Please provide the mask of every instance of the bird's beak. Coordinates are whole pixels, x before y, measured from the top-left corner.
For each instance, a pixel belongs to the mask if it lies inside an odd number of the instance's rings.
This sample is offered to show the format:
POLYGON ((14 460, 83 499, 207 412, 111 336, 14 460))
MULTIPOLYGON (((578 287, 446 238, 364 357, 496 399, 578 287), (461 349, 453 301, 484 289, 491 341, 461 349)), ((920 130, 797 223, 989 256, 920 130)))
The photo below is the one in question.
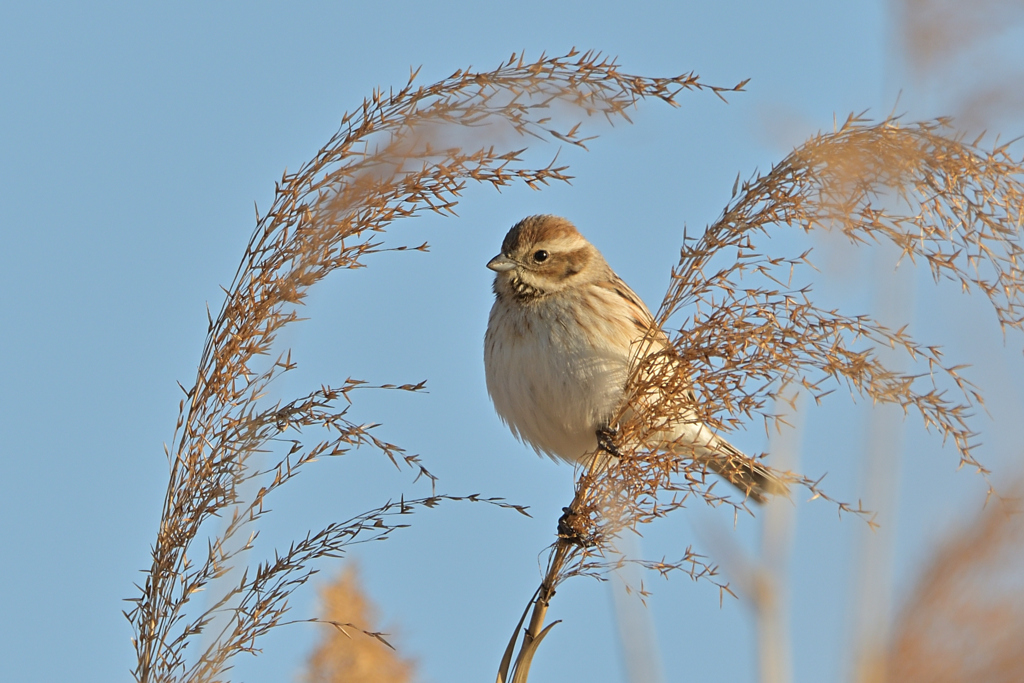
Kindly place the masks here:
POLYGON ((503 254, 499 254, 493 258, 487 263, 487 267, 492 270, 499 273, 506 272, 515 268, 517 264, 503 254))

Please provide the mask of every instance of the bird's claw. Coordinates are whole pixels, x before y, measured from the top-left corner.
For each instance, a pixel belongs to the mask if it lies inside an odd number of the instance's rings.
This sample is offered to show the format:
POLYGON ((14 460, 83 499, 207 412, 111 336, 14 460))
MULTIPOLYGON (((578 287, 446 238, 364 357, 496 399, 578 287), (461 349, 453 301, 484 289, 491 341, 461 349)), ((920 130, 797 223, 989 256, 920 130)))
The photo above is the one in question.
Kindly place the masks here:
POLYGON ((558 521, 558 538, 566 540, 575 545, 582 547, 590 547, 595 545, 595 540, 586 532, 586 520, 585 516, 573 510, 572 507, 563 507, 563 514, 558 521))
POLYGON ((612 455, 617 458, 621 458, 621 454, 618 449, 614 441, 618 434, 616 429, 609 427, 601 427, 596 432, 599 449, 612 455))

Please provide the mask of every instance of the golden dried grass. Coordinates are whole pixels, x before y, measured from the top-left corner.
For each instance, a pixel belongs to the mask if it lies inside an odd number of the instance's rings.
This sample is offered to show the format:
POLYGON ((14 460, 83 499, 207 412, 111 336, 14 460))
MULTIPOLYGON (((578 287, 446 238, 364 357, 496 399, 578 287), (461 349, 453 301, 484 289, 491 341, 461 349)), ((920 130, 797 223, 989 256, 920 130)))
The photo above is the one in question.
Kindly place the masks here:
MULTIPOLYGON (((223 681, 234 655, 258 652, 258 639, 286 621, 287 597, 313 574, 316 559, 343 555, 350 544, 390 536, 414 510, 450 501, 484 502, 524 511, 499 499, 437 495, 388 503, 312 533, 234 579, 228 572, 251 547, 267 498, 317 459, 365 446, 433 481, 421 459, 375 436, 372 425, 355 424, 346 415, 363 382, 351 378, 340 387, 320 387, 290 402, 265 401, 271 382, 295 367, 287 351, 271 356, 278 332, 294 321, 309 288, 338 268, 363 268, 365 255, 384 250, 378 237, 394 220, 430 211, 449 215, 470 180, 499 188, 519 182, 535 187, 570 178, 554 160, 540 167, 524 162, 525 142, 535 138, 585 146, 592 118, 625 119, 639 99, 656 98, 674 105, 679 92, 736 90, 706 86, 693 74, 664 79, 630 76, 599 55, 576 53, 529 62, 516 55, 493 72, 458 72, 435 85, 374 92, 307 165, 280 179, 270 211, 261 216, 217 317, 212 316, 195 383, 185 393, 169 458, 170 478, 151 564, 127 617, 136 631, 136 681, 223 681), (219 581, 228 583, 204 609, 190 605, 191 597, 219 581), (281 453, 270 467, 256 467, 251 456, 266 451, 281 453), (221 532, 204 533, 218 516, 226 520, 221 532), (321 428, 331 436, 315 441, 302 436, 321 428), (258 484, 254 497, 244 498, 242 483, 258 484), (202 634, 207 645, 190 657, 190 648, 202 634)), ((501 663, 498 679, 525 681, 533 654, 551 626, 543 626, 547 608, 559 583, 573 576, 601 574, 625 561, 667 574, 680 570, 719 583, 716 569, 688 548, 679 560, 604 559, 616 534, 665 516, 694 500, 743 508, 745 503, 718 494, 700 463, 644 446, 667 423, 689 413, 723 431, 755 418, 772 421, 771 403, 795 384, 817 397, 840 386, 871 400, 899 405, 954 442, 962 462, 984 471, 974 456, 969 414, 982 398, 938 350, 867 318, 820 308, 793 278, 809 266, 808 254, 768 255, 756 242, 783 227, 840 231, 855 243, 890 240, 910 259, 926 263, 936 278, 950 278, 988 298, 1005 329, 1022 326, 1021 274, 1022 166, 1003 145, 987 149, 953 135, 942 121, 904 126, 891 117, 877 124, 853 116, 834 132, 814 137, 765 174, 738 185, 722 216, 698 238, 686 240, 656 321, 660 327, 679 320, 671 348, 636 362, 610 445, 623 457, 599 460, 578 478, 575 499, 562 519, 543 582, 530 603, 501 663), (925 366, 917 375, 890 370, 871 350, 874 345, 890 345, 925 366), (681 390, 693 381, 698 403, 681 390), (521 625, 528 624, 517 653, 521 625)), ((825 498, 818 482, 789 472, 783 476, 825 498)), ((417 392, 423 383, 376 387, 417 392)), ((840 511, 865 512, 859 508, 837 502, 840 511)))
MULTIPOLYGON (((397 90, 374 92, 356 112, 344 115, 339 130, 310 162, 278 181, 273 204, 258 222, 218 314, 209 316, 209 330, 194 384, 184 390, 172 448, 167 449, 170 475, 151 564, 126 616, 135 630, 137 682, 222 681, 235 655, 258 652, 258 639, 285 621, 288 596, 312 574, 315 559, 342 555, 350 544, 390 536, 413 510, 447 501, 478 501, 524 511, 498 499, 436 495, 394 501, 314 532, 235 578, 230 571, 253 546, 254 526, 266 512, 265 501, 317 458, 342 455, 355 447, 367 447, 433 481, 433 477, 418 457, 374 436, 374 426, 354 423, 346 417, 357 391, 370 386, 352 378, 339 387, 321 386, 289 402, 264 400, 272 381, 295 367, 288 351, 272 356, 274 342, 283 328, 296 320, 308 289, 336 269, 363 267, 366 255, 384 250, 376 237, 395 220, 427 211, 451 215, 462 190, 472 181, 499 188, 518 182, 535 188, 570 178, 554 160, 540 168, 523 161, 527 140, 549 140, 585 147, 584 121, 628 119, 628 109, 646 97, 673 104, 681 91, 706 90, 719 94, 728 90, 705 85, 693 73, 671 78, 648 78, 621 73, 615 63, 594 53, 572 53, 528 62, 516 54, 497 69, 485 72, 460 71, 428 87, 409 83, 397 90), (217 584, 226 582, 205 608, 191 605, 192 596, 217 584), (270 467, 255 467, 251 456, 266 451, 281 453, 270 467), (321 428, 330 435, 317 441, 302 436, 321 428), (206 534, 213 519, 225 518, 222 530, 206 534), (250 498, 243 497, 244 482, 258 491, 250 498), (201 635, 207 645, 195 653, 201 635)), ((377 386, 381 389, 419 391, 424 383, 377 386)))
MULTIPOLYGON (((754 418, 772 423, 771 402, 798 386, 817 399, 840 386, 874 402, 897 405, 955 444, 961 463, 988 475, 973 453, 976 440, 969 423, 972 411, 983 403, 981 394, 961 375, 962 365, 946 363, 938 347, 918 343, 903 328, 891 329, 864 315, 852 316, 815 306, 809 286, 793 286, 810 269, 809 253, 769 256, 757 242, 780 228, 841 231, 853 244, 891 241, 910 262, 926 264, 935 279, 953 280, 967 293, 980 293, 990 304, 1005 332, 1024 328, 1024 252, 1021 229, 1024 218, 1024 164, 1003 144, 987 149, 954 133, 946 120, 905 125, 893 117, 877 123, 853 116, 831 133, 814 136, 769 171, 737 186, 721 217, 696 239, 684 239, 680 260, 656 318, 662 328, 676 315, 686 315, 668 350, 636 359, 609 446, 620 458, 600 458, 578 478, 575 499, 563 518, 542 584, 530 602, 528 626, 516 656, 516 637, 510 642, 498 680, 526 681, 534 650, 551 627, 544 627, 545 613, 558 585, 572 576, 602 574, 627 560, 666 574, 680 570, 729 590, 718 578, 718 569, 687 549, 680 560, 653 562, 608 557, 611 540, 618 534, 667 515, 695 501, 743 508, 746 504, 718 494, 697 459, 671 457, 657 447, 657 434, 685 414, 725 432, 754 418), (922 368, 915 372, 893 371, 874 349, 888 346, 922 368), (692 381, 699 399, 685 391, 692 381)), ((817 482, 795 473, 778 473, 817 497, 828 498, 817 482)), ((868 513, 862 507, 835 501, 840 512, 868 513)), ((741 472, 746 465, 738 457, 733 465, 741 472)))

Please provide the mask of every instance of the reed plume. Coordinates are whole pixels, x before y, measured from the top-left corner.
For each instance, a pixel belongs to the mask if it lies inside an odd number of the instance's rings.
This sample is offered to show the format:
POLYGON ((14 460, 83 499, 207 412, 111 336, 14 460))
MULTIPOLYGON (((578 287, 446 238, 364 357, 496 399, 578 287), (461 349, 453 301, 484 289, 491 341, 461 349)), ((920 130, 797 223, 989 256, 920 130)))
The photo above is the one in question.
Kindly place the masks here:
MULTIPOLYGON (((674 457, 642 445, 679 415, 695 409, 700 420, 724 432, 756 419, 773 424, 772 402, 799 387, 815 399, 841 387, 873 402, 897 405, 954 444, 961 464, 988 475, 973 453, 977 442, 969 420, 983 396, 961 373, 964 366, 944 360, 941 348, 915 341, 904 328, 891 329, 864 315, 851 315, 814 305, 810 253, 772 254, 761 244, 774 230, 838 230, 855 245, 887 241, 898 246, 905 260, 926 265, 935 280, 948 279, 987 300, 1005 332, 1024 327, 1024 281, 1021 227, 1024 217, 1024 166, 1007 145, 981 146, 981 140, 967 141, 942 120, 904 125, 895 117, 875 123, 853 115, 831 133, 815 135, 769 171, 737 185, 720 218, 696 238, 684 238, 679 261, 657 315, 656 325, 663 328, 680 319, 669 350, 637 359, 627 384, 627 396, 605 447, 619 458, 600 458, 578 478, 575 497, 561 521, 545 576, 519 624, 528 624, 517 650, 517 629, 499 669, 498 680, 526 681, 534 652, 551 627, 544 625, 546 610, 559 584, 573 576, 603 574, 628 560, 665 574, 681 571, 729 590, 714 567, 687 548, 679 560, 644 561, 611 553, 614 536, 699 501, 745 509, 747 504, 719 494, 699 460, 674 457), (892 370, 873 349, 888 346, 918 364, 916 373, 892 370), (682 374, 667 355, 682 359, 688 371, 682 374), (696 408, 686 390, 692 382, 698 397, 696 408)), ((778 473, 818 497, 829 498, 816 481, 792 472, 778 473)), ((866 509, 834 500, 840 512, 855 512, 873 523, 866 509)))
MULTIPOLYGON (((184 390, 172 445, 167 449, 169 480, 150 566, 126 616, 133 628, 137 662, 133 675, 139 683, 223 681, 235 654, 258 652, 258 639, 285 621, 288 596, 309 578, 318 559, 343 555, 350 544, 390 536, 414 510, 451 501, 484 502, 524 511, 499 499, 435 494, 416 498, 402 496, 314 532, 234 578, 229 572, 252 547, 268 498, 319 458, 343 455, 356 446, 375 449, 394 463, 434 482, 421 459, 376 436, 375 425, 353 423, 347 413, 359 390, 372 386, 351 377, 341 387, 321 386, 287 402, 266 399, 273 381, 296 367, 288 351, 274 352, 276 336, 296 319, 309 288, 337 269, 365 267, 365 256, 386 250, 378 237, 396 220, 428 211, 452 215, 461 191, 472 181, 499 188, 520 182, 535 188, 571 178, 555 160, 536 166, 523 160, 528 142, 546 140, 585 148, 590 122, 625 119, 640 99, 654 98, 673 105, 682 91, 705 90, 719 95, 731 89, 707 86, 691 73, 671 78, 648 78, 621 73, 614 62, 591 52, 572 52, 563 57, 543 57, 530 63, 518 54, 491 72, 461 71, 431 86, 414 86, 415 71, 402 89, 374 92, 357 111, 344 115, 338 132, 298 171, 281 176, 271 208, 260 216, 218 314, 212 314, 195 381, 184 390), (215 586, 230 581, 205 608, 191 605, 193 595, 215 586), (254 466, 254 453, 274 452, 275 461, 269 467, 254 466), (209 531, 218 518, 225 519, 220 531, 209 531), (202 634, 207 645, 192 655, 202 634), (315 432, 329 435, 318 440, 303 436, 315 432)), ((379 389, 419 391, 423 382, 375 385, 379 389)))
MULTIPOLYGON (((396 220, 431 211, 449 216, 470 181, 501 188, 519 182, 535 188, 570 179, 566 165, 529 163, 528 142, 549 141, 585 148, 597 120, 628 120, 629 109, 649 97, 675 106, 681 92, 705 90, 720 96, 739 89, 708 86, 692 73, 665 79, 628 75, 599 54, 575 53, 528 62, 516 54, 492 72, 460 71, 428 87, 408 83, 397 90, 375 91, 306 165, 280 178, 271 208, 260 216, 220 310, 212 314, 195 381, 186 387, 168 456, 169 480, 150 566, 126 616, 135 630, 137 682, 224 681, 235 654, 259 652, 259 638, 287 621, 288 596, 315 572, 318 559, 343 555, 352 543, 391 537, 415 510, 451 502, 479 502, 525 511, 500 499, 436 494, 434 477, 420 458, 377 436, 377 425, 355 423, 348 414, 361 389, 420 391, 424 382, 373 385, 351 378, 338 387, 321 386, 291 400, 271 401, 272 382, 295 367, 288 350, 275 351, 277 336, 297 315, 310 288, 336 269, 365 267, 365 256, 391 249, 427 249, 427 244, 385 248, 380 236, 396 220), (340 456, 357 447, 369 448, 431 483, 431 495, 390 500, 312 533, 236 577, 228 573, 252 547, 268 498, 319 458, 340 456), (222 584, 205 608, 191 605, 194 594, 217 586, 222 584), (273 453, 270 466, 255 465, 256 453, 273 453)), ((944 120, 906 125, 891 117, 878 123, 854 116, 831 133, 815 136, 769 171, 737 185, 720 218, 695 238, 686 237, 655 325, 672 332, 671 364, 659 353, 633 363, 624 403, 605 444, 620 456, 580 473, 573 501, 560 521, 546 574, 517 628, 499 668, 499 680, 526 681, 533 653, 551 627, 543 624, 556 587, 573 576, 602 574, 627 561, 667 574, 681 570, 729 590, 712 565, 688 548, 675 560, 610 559, 614 536, 699 501, 745 509, 745 503, 720 494, 698 461, 643 446, 668 420, 695 407, 702 421, 725 432, 756 419, 772 424, 772 402, 796 385, 816 398, 841 386, 869 400, 898 405, 952 442, 962 463, 986 472, 975 456, 970 416, 982 396, 937 349, 866 317, 823 308, 813 302, 809 253, 772 254, 763 242, 778 230, 839 230, 854 243, 893 242, 911 260, 987 299, 1006 331, 1022 328, 1021 227, 1024 216, 1024 170, 1007 145, 986 146, 958 137, 944 120), (920 364, 915 373, 890 370, 872 351, 874 345, 889 345, 920 364), (682 389, 692 384, 698 395, 697 407, 682 389)), ((793 472, 781 475, 823 498, 821 483, 793 472)), ((859 506, 837 502, 838 510, 866 514, 859 506)))

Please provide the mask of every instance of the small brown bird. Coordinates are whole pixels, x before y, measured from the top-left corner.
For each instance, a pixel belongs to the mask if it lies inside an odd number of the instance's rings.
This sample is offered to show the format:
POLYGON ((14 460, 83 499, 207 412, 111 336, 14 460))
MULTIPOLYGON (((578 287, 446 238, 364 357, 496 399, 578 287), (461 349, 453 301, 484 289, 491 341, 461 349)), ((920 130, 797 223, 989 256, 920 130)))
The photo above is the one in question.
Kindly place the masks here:
MULTIPOLYGON (((489 318, 484 353, 487 387, 497 413, 515 435, 541 453, 576 463, 598 450, 598 440, 622 401, 631 359, 670 348, 668 338, 658 329, 652 335, 653 317, 639 297, 614 273, 598 250, 566 219, 546 214, 523 219, 506 234, 500 253, 486 265, 496 273, 493 288, 496 297, 489 318)), ((771 494, 786 493, 786 483, 760 462, 743 454, 697 418, 688 410, 656 436, 661 447, 705 464, 758 503, 771 494)), ((696 401, 688 383, 680 390, 696 401)))

